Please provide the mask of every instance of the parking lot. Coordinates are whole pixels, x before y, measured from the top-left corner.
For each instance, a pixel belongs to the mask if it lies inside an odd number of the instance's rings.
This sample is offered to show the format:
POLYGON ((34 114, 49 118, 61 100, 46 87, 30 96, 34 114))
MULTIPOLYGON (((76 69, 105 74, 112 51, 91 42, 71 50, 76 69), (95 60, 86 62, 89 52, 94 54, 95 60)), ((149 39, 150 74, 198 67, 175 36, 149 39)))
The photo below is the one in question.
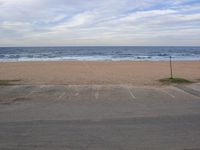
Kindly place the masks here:
POLYGON ((126 85, 34 85, 27 85, 5 86, 0 87, 0 149, 88 149, 131 149, 196 149, 200 149, 200 84, 191 84, 193 85, 154 87, 146 87, 144 86, 138 87, 126 85))

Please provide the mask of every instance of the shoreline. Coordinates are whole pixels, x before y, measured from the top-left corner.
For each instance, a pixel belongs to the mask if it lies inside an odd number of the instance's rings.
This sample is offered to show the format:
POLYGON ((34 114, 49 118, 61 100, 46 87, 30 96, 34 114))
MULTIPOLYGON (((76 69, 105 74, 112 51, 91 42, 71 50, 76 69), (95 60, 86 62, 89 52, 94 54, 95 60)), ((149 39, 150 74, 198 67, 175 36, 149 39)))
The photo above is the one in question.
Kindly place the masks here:
MULTIPOLYGON (((169 69, 169 61, 31 61, 29 62, 0 62, 0 80, 20 80, 19 84, 41 84, 54 85, 52 84, 61 85, 99 85, 104 84, 109 85, 114 85, 118 84, 127 85, 154 86, 161 85, 157 80, 164 78, 168 78, 170 74, 169 69)), ((195 81, 200 79, 200 61, 173 61, 173 66, 174 76, 189 79, 187 80, 195 81)))
MULTIPOLYGON (((169 59, 165 59, 167 60, 30 60, 18 61, 12 60, 14 61, 1 61, 0 59, 0 63, 29 63, 34 62, 32 63, 39 62, 39 63, 46 62, 169 62, 169 59)), ((180 60, 176 59, 178 60, 172 58, 172 61, 175 62, 200 62, 200 58, 199 60, 180 60)))

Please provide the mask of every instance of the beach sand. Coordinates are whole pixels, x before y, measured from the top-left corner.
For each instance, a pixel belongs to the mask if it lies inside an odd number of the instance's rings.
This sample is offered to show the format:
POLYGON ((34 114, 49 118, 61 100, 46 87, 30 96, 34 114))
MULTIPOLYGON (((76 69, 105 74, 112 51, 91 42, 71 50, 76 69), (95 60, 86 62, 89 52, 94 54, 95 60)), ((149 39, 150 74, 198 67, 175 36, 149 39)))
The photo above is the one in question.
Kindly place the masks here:
MULTIPOLYGON (((56 62, 0 62, 0 80, 22 80, 18 83, 25 84, 67 84, 72 85, 95 84, 119 84, 142 85, 161 85, 158 81, 160 79, 170 77, 170 73, 169 62, 159 61, 161 62, 155 61, 154 62, 148 61, 64 61, 56 62)), ((200 78, 200 61, 178 61, 173 63, 173 69, 175 77, 181 77, 190 80, 194 81, 200 78)))

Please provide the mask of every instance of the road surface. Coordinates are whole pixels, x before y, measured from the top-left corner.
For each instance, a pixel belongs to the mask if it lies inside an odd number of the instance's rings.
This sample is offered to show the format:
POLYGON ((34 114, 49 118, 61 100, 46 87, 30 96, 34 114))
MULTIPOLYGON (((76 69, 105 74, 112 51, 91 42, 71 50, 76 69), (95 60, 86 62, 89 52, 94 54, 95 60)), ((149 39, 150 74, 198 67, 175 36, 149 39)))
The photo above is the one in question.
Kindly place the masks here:
POLYGON ((160 87, 137 87, 125 85, 89 85, 85 86, 71 85, 27 85, 5 86, 0 86, 0 149, 5 150, 55 150, 146 150, 200 150, 200 84, 191 84, 193 85, 160 87))

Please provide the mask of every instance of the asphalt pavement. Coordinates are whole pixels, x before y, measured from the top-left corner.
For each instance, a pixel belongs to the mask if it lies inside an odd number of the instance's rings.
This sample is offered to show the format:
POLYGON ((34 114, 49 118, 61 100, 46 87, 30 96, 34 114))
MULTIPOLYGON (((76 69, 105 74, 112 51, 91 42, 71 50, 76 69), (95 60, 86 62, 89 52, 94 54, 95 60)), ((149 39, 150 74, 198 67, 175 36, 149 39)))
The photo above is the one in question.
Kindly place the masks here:
POLYGON ((176 150, 200 150, 200 84, 190 84, 192 85, 156 87, 138 87, 126 85, 27 85, 5 86, 0 86, 0 149, 5 150, 36 150, 97 150, 176 150))

